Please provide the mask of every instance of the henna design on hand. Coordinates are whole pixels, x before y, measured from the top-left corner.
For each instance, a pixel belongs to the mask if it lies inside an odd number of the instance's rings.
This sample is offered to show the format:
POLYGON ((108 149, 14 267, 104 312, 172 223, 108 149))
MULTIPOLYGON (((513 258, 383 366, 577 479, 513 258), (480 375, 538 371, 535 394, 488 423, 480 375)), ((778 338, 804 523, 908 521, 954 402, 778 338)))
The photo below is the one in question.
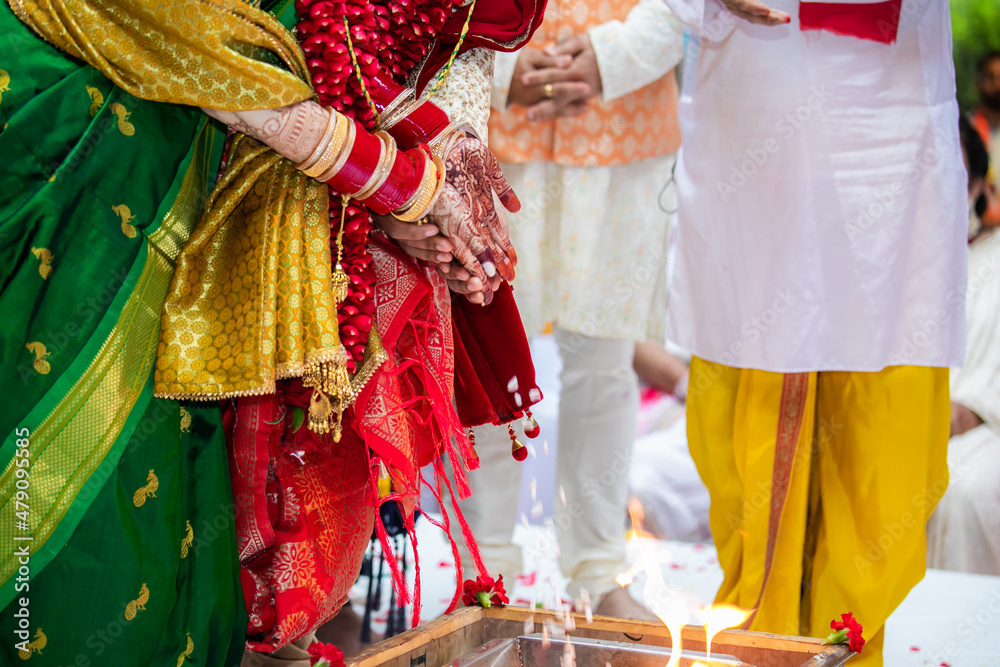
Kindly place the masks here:
POLYGON ((308 100, 281 108, 232 112, 204 109, 207 114, 227 124, 235 130, 254 138, 268 145, 284 157, 295 162, 302 162, 312 154, 323 135, 328 121, 328 112, 314 101, 308 100))
POLYGON ((445 160, 446 180, 441 193, 430 213, 430 218, 453 244, 455 258, 483 283, 487 304, 492 298, 491 277, 498 275, 508 281, 513 279, 516 254, 510 241, 506 218, 496 205, 498 199, 508 211, 516 212, 521 207, 495 157, 483 143, 474 138, 465 138, 455 143, 445 160))

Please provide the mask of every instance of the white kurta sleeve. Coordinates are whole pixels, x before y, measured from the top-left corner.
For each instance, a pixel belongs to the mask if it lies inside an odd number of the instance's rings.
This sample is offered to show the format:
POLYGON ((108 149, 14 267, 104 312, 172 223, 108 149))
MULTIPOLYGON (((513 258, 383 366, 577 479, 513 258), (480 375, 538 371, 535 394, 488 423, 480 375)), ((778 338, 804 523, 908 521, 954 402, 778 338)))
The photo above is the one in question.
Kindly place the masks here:
POLYGON ((739 19, 725 8, 720 0, 663 0, 681 22, 702 38, 711 41, 720 41, 728 36, 739 19))
POLYGON ((507 110, 509 93, 520 50, 513 52, 497 52, 495 58, 492 95, 492 108, 502 111, 507 110))
MULTIPOLYGON (((490 105, 493 80, 494 52, 484 48, 476 47, 462 53, 457 56, 446 79, 431 100, 448 114, 450 121, 461 129, 467 129, 476 135, 483 143, 487 143, 488 135, 487 125, 490 113, 490 105)), ((428 92, 439 73, 435 74, 427 88, 428 92)))
POLYGON ((603 88, 602 101, 608 101, 624 96, 657 80, 672 70, 682 60, 684 47, 683 26, 661 0, 639 0, 629 13, 625 21, 613 20, 590 29, 588 33, 596 55, 603 88))

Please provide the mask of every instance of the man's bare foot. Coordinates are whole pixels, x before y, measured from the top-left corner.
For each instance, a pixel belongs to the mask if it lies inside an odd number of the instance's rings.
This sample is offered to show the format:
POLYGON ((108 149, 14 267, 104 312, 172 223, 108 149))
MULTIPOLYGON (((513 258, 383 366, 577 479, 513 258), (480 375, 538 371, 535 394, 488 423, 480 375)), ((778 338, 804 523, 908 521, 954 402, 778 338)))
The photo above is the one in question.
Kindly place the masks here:
POLYGON ((595 615, 637 620, 659 621, 655 614, 631 596, 627 588, 617 587, 606 594, 594 610, 595 615))

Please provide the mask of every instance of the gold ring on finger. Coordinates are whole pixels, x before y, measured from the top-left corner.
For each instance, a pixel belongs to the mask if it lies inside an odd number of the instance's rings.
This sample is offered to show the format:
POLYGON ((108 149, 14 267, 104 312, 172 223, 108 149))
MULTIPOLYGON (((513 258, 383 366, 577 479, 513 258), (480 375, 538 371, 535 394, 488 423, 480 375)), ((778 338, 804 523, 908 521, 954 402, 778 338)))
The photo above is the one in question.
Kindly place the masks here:
POLYGON ((543 88, 544 94, 546 98, 552 98, 554 94, 553 85, 551 82, 545 84, 543 88))

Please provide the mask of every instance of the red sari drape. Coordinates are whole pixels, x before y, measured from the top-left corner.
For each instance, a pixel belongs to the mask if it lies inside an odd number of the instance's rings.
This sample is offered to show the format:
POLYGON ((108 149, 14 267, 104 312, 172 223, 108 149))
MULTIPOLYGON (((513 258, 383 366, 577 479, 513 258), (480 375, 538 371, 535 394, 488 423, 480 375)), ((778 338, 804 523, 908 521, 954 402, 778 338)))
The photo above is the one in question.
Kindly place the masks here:
MULTIPOLYGON (((308 633, 337 614, 356 578, 373 529, 389 547, 375 510, 381 502, 400 501, 412 532, 413 510, 419 496, 421 468, 429 464, 442 473, 444 454, 450 454, 461 496, 467 493, 461 465, 476 458, 462 428, 487 421, 509 421, 532 403, 528 396, 535 382, 527 342, 508 287, 488 308, 460 303, 453 323, 453 301, 442 278, 432 268, 405 255, 396 245, 372 230, 370 212, 352 201, 346 216, 343 263, 351 282, 347 299, 338 306, 342 340, 351 359, 351 372, 362 372, 377 330, 387 358, 368 379, 352 407, 343 414, 343 433, 339 442, 307 429, 310 392, 298 380, 279 382, 275 395, 237 399, 224 405, 229 441, 242 581, 249 616, 248 647, 269 652, 308 633), (520 376, 522 398, 496 393, 512 371, 520 376), (375 481, 383 463, 392 477, 392 494, 380 499, 375 481), (457 385, 463 393, 456 412, 453 394, 457 385)), ((465 8, 452 13, 452 0, 366 1, 297 0, 299 35, 320 101, 372 127, 374 123, 347 52, 342 20, 347 17, 363 77, 385 72, 405 74, 422 61, 420 80, 425 83, 451 55, 468 13, 465 8)), ((543 0, 479 0, 462 50, 477 46, 510 51, 527 42, 545 10, 543 0)), ((411 600, 394 557, 389 558, 401 602, 411 600)), ((340 197, 331 191, 331 224, 340 226, 340 197)), ((418 598, 413 622, 420 617, 418 598)))

